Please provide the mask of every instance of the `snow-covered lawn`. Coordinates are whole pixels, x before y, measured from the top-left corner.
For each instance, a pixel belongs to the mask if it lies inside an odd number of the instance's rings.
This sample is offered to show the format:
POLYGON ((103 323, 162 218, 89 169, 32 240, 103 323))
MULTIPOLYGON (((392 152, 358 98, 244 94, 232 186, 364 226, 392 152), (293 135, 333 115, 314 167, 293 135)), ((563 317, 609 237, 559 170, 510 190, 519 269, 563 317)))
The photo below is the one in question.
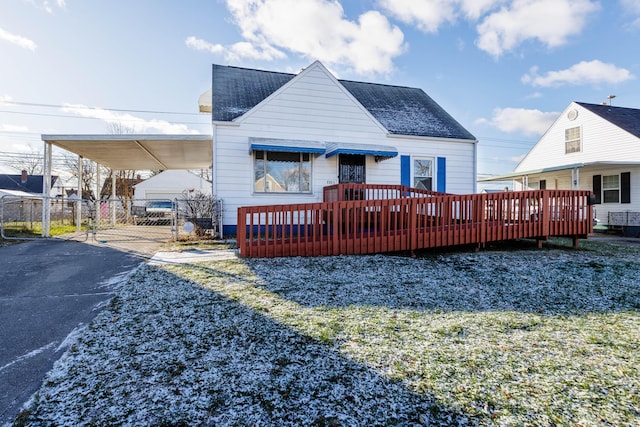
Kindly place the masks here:
POLYGON ((532 243, 509 245, 508 249, 461 252, 427 253, 415 259, 397 256, 346 256, 322 258, 236 259, 163 266, 143 265, 119 288, 118 296, 85 330, 55 366, 18 421, 33 425, 252 425, 259 426, 484 425, 640 426, 640 249, 586 241, 578 251, 566 247, 549 245, 538 251, 532 243))

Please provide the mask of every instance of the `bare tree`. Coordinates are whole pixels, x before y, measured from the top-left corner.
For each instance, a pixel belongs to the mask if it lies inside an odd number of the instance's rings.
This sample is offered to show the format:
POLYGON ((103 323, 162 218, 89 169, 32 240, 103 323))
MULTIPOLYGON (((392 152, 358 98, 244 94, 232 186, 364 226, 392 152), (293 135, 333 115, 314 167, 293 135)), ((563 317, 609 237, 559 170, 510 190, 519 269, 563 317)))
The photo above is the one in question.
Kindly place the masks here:
MULTIPOLYGON (((111 186, 106 184, 107 183, 111 182, 114 177, 116 182, 116 195, 119 199, 123 209, 127 216, 129 216, 133 198, 133 186, 137 181, 137 174, 136 170, 117 170, 109 169, 106 179, 101 192, 101 197, 111 195, 111 186), (108 188, 108 192, 104 190, 108 188)), ((114 134, 130 134, 136 132, 134 127, 125 125, 120 122, 113 122, 108 124, 107 128, 109 133, 114 134)))
POLYGON ((41 151, 30 148, 30 152, 22 155, 11 160, 8 164, 14 168, 20 170, 26 170, 29 175, 41 175, 43 172, 43 155, 41 151))
MULTIPOLYGON (((88 159, 82 158, 82 165, 81 192, 81 199, 96 200, 97 196, 94 191, 96 185, 97 175, 97 167, 96 163, 88 159)), ((78 176, 78 163, 79 157, 70 153, 63 154, 63 162, 65 166, 69 171, 73 177, 77 180, 78 176)))

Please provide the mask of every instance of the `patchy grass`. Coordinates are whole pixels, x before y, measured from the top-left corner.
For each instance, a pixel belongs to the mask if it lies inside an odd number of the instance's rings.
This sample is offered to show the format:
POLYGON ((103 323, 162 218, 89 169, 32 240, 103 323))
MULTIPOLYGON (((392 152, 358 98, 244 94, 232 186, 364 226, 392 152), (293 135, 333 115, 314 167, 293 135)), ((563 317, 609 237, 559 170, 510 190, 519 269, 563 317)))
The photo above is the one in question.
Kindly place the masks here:
POLYGON ((389 256, 353 256, 222 261, 160 268, 145 265, 123 284, 117 296, 58 363, 23 415, 25 424, 89 424, 330 425, 510 425, 634 426, 640 424, 640 313, 639 249, 586 241, 579 252, 568 248, 560 240, 539 250, 520 245, 479 252, 426 253, 417 259, 389 256))

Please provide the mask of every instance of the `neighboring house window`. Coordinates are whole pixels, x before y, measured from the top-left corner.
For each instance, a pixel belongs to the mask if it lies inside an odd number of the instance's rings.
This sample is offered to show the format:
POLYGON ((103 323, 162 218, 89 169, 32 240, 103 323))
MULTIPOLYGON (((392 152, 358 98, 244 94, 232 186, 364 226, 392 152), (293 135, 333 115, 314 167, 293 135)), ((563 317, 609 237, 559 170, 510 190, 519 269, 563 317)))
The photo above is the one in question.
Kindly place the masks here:
POLYGON ((311 162, 309 153, 297 153, 266 151, 256 151, 254 154, 254 190, 256 193, 267 192, 277 192, 284 193, 288 192, 297 193, 307 193, 311 192, 311 162))
POLYGON ((413 187, 420 189, 433 190, 433 159, 414 159, 413 170, 413 187))
POLYGON ((604 203, 619 203, 620 200, 619 195, 620 197, 619 175, 602 175, 602 198, 604 203))
POLYGON ((565 154, 573 153, 581 151, 581 134, 580 127, 572 127, 574 128, 565 129, 565 154))
POLYGON ((630 172, 624 172, 618 175, 593 175, 593 192, 595 196, 595 204, 606 203, 619 203, 626 204, 631 203, 631 181, 630 172))

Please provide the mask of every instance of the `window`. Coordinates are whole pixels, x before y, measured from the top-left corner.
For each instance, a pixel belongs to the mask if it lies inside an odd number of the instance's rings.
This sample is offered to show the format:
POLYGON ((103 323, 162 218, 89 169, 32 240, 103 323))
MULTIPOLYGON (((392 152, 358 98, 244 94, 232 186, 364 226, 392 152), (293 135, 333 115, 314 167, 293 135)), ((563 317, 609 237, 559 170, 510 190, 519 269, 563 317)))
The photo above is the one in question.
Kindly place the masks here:
POLYGON ((267 192, 294 193, 311 193, 311 162, 309 153, 297 153, 266 151, 254 151, 254 191, 257 193, 267 192))
POLYGON ((620 199, 620 194, 619 175, 612 175, 608 176, 602 175, 602 187, 603 203, 619 203, 620 199))
POLYGON ((565 129, 565 154, 573 153, 581 151, 581 134, 580 127, 572 127, 574 128, 565 129))
POLYGON ((413 187, 420 189, 433 190, 433 159, 414 159, 413 166, 414 164, 413 173, 413 187))

